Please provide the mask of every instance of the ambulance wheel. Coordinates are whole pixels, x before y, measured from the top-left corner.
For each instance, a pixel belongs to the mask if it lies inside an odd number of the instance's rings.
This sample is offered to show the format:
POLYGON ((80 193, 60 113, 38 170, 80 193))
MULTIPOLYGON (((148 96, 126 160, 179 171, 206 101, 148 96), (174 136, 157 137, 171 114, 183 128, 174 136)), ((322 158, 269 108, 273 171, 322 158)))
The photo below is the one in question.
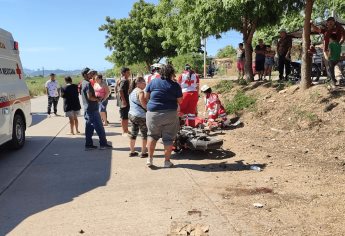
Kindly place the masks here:
POLYGON ((23 147, 25 142, 25 124, 24 120, 22 116, 18 114, 17 113, 14 117, 13 124, 12 139, 10 142, 10 144, 11 148, 15 149, 19 149, 23 147))

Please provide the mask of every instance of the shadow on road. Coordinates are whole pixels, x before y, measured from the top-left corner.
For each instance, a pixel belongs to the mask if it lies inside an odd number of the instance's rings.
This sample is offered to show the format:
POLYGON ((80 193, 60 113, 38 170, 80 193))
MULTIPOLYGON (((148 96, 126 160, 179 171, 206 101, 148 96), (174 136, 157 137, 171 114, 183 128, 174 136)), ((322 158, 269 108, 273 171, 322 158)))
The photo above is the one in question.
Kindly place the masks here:
POLYGON ((173 158, 176 159, 181 160, 179 159, 194 160, 202 160, 206 159, 215 160, 221 160, 231 158, 236 156, 236 154, 234 152, 226 150, 219 150, 207 151, 183 150, 182 152, 174 155, 173 158))
POLYGON ((41 113, 32 113, 32 122, 31 126, 34 126, 38 124, 47 118, 47 113, 43 113, 43 112, 41 113))
MULTIPOLYGON (((22 172, 0 197, 0 225, 0 235, 5 235, 9 233, 23 221, 31 216, 56 206, 70 202, 75 198, 101 186, 105 186, 110 178, 111 160, 112 155, 111 150, 102 150, 84 151, 84 137, 79 137, 72 138, 66 137, 57 137, 42 152, 31 164, 27 163, 28 167, 23 166, 22 172)), ((7 158, 0 158, 0 166, 7 165, 10 170, 17 171, 18 159, 12 162, 7 158)), ((42 140, 47 137, 32 137, 31 142, 42 140)))
POLYGON ((178 164, 174 166, 177 168, 182 168, 206 172, 216 172, 235 171, 242 171, 251 170, 251 166, 255 165, 255 166, 259 167, 263 170, 266 166, 266 164, 244 164, 242 160, 232 163, 222 162, 218 163, 202 164, 178 164))

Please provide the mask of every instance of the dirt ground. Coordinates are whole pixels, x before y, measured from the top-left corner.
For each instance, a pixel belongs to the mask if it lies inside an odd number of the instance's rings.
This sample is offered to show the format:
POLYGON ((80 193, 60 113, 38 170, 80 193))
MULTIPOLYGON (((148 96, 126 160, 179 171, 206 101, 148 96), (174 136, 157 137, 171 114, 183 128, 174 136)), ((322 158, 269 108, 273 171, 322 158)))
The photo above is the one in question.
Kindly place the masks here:
MULTIPOLYGON (((254 96, 257 100, 255 107, 246 110, 239 115, 244 127, 216 134, 225 140, 224 146, 225 154, 182 154, 179 158, 185 158, 190 160, 191 169, 199 171, 190 172, 192 176, 210 197, 218 208, 220 212, 240 235, 345 235, 344 215, 345 209, 345 124, 344 120, 345 106, 345 90, 340 89, 331 93, 325 85, 317 85, 304 92, 296 85, 291 85, 282 89, 267 82, 257 82, 244 86, 237 85, 228 93, 223 95, 222 100, 231 99, 237 89, 242 89, 249 95, 254 96), (252 164, 261 167, 262 171, 249 170, 252 164), (264 207, 260 208, 254 207, 254 203, 260 203, 264 207), (197 174, 206 171, 209 175, 197 174)), ((202 80, 201 84, 215 85, 220 80, 202 80)))

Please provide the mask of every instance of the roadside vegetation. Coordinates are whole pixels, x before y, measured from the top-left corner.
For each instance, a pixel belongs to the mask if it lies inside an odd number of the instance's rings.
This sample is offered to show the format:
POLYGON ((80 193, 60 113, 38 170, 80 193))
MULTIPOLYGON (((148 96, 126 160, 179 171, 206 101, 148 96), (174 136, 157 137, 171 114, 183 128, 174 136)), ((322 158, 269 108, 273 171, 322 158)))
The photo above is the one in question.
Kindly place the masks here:
MULTIPOLYGON (((32 97, 36 96, 40 96, 46 94, 45 85, 46 81, 49 80, 49 77, 46 77, 39 76, 35 77, 26 77, 25 81, 29 89, 30 95, 32 97)), ((63 86, 65 84, 64 80, 64 76, 56 76, 56 80, 59 82, 60 86, 63 86)), ((73 83, 79 83, 80 80, 81 82, 81 77, 79 76, 74 76, 73 78, 72 76, 73 83)))

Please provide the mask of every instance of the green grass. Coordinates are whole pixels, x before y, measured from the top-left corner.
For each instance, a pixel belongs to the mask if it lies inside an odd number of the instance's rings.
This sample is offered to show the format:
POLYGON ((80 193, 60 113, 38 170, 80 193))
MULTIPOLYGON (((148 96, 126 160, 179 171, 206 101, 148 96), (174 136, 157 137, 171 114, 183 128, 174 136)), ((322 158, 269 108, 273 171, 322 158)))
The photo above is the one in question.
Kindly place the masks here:
POLYGON ((293 111, 297 120, 307 120, 311 122, 314 122, 318 120, 319 119, 317 115, 314 113, 309 111, 303 110, 299 108, 295 108, 294 111, 293 111))
MULTIPOLYGON (((45 84, 48 79, 49 81, 49 77, 27 77, 25 80, 28 87, 29 88, 30 96, 40 96, 45 94, 46 93, 45 84)), ((64 86, 65 84, 64 77, 62 76, 57 76, 56 79, 59 82, 60 86, 64 86)), ((81 77, 79 76, 74 76, 76 77, 72 77, 73 83, 77 84, 80 80, 81 82, 81 77)))
POLYGON ((230 92, 233 87, 234 87, 233 85, 233 81, 227 80, 223 80, 218 83, 218 84, 214 86, 215 91, 218 93, 225 93, 230 92))
POLYGON ((247 95, 242 91, 238 91, 234 97, 231 101, 226 101, 225 103, 225 107, 226 111, 230 114, 238 113, 238 112, 243 110, 247 108, 251 108, 255 106, 256 102, 256 98, 247 95))

